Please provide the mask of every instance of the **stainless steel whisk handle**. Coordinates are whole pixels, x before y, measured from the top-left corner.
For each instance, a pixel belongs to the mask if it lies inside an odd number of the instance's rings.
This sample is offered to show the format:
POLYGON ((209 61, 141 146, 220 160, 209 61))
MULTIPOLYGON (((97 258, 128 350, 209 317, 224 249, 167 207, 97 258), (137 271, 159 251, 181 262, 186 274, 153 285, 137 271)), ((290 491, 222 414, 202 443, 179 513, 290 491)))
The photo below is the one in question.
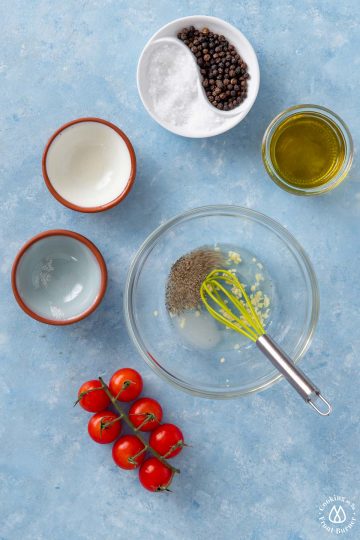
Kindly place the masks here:
POLYGON ((311 381, 293 362, 288 356, 269 336, 264 334, 257 339, 256 344, 261 351, 283 375, 286 379, 295 389, 305 401, 315 409, 320 415, 325 416, 329 415, 332 410, 331 404, 322 396, 320 391, 311 381), (316 403, 320 399, 327 408, 323 410, 319 409, 316 403))

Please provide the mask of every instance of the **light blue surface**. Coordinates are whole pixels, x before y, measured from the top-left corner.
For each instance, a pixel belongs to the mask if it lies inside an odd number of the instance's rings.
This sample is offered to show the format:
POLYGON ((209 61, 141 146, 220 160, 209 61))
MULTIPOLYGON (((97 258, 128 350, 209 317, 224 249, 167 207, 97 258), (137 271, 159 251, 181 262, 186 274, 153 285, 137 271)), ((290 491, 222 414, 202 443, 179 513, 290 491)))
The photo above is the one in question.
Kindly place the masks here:
POLYGON ((50 320, 69 320, 82 314, 92 306, 99 295, 101 284, 101 271, 97 259, 88 247, 78 240, 67 236, 50 236, 39 240, 27 249, 19 261, 16 274, 16 281, 19 294, 26 306, 36 314, 50 320))
MULTIPOLYGON (((359 376, 359 232, 360 200, 359 171, 356 159, 348 180, 334 192, 321 198, 296 198, 280 190, 266 176, 261 162, 260 141, 267 124, 280 110, 297 103, 318 103, 335 110, 349 124, 356 146, 360 131, 359 108, 359 2, 291 1, 266 2, 148 1, 33 2, 5 0, 1 5, 0 93, 1 127, 1 258, 0 394, 1 404, 0 539, 13 540, 169 539, 174 540, 325 540, 333 537, 318 525, 318 506, 331 494, 347 496, 359 507, 359 376), (237 203, 265 212, 289 228, 308 252, 319 278, 322 305, 318 328, 311 349, 301 364, 335 404, 331 418, 318 418, 284 382, 261 394, 233 402, 211 402, 179 393, 155 376, 136 353, 125 331, 122 304, 123 287, 130 260, 145 237, 160 223, 187 208, 210 203, 237 203), (258 100, 244 122, 226 134, 210 140, 189 140, 176 137, 156 125, 142 108, 135 86, 136 61, 148 37, 172 18, 198 13, 220 16, 239 27, 252 42, 258 54, 262 78, 258 100), (112 463, 110 449, 91 442, 86 433, 87 412, 71 407, 80 383, 101 374, 108 378, 117 368, 128 364, 142 371, 146 394, 161 398, 166 420, 180 424, 190 445, 176 460, 183 473, 174 481, 172 494, 157 496, 140 489, 135 473, 118 471, 112 463), (110 276, 108 291, 99 309, 90 318, 72 327, 47 327, 29 318, 15 305, 10 286, 10 268, 17 251, 28 238, 48 228, 70 228, 88 236, 104 253, 110 276), (99 116, 114 122, 130 136, 138 156, 138 174, 133 191, 122 205, 100 215, 82 215, 62 207, 49 193, 41 177, 41 153, 48 137, 62 123, 85 114, 99 116)), ((359 523, 343 538, 360 538, 359 523)))

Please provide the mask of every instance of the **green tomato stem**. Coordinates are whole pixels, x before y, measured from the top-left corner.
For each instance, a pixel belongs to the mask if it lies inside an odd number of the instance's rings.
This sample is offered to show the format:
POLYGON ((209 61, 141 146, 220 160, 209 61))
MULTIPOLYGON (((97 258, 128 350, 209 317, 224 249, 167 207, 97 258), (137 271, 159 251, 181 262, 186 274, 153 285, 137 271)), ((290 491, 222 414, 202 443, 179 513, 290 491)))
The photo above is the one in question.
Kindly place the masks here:
POLYGON ((98 390, 102 390, 102 388, 100 387, 96 388, 92 388, 83 392, 80 393, 77 399, 74 403, 74 407, 80 402, 82 398, 86 396, 86 395, 90 393, 98 390))
POLYGON ((129 458, 128 459, 129 463, 133 464, 134 465, 138 465, 136 458, 137 458, 141 455, 148 450, 148 446, 144 446, 144 448, 134 455, 129 458))
POLYGON ((135 432, 136 431, 142 430, 140 429, 149 422, 155 420, 156 418, 156 416, 150 413, 141 413, 146 415, 146 418, 143 420, 139 426, 135 428, 135 432))
POLYGON ((180 447, 182 448, 186 444, 181 440, 178 441, 173 445, 171 447, 168 451, 164 456, 164 458, 166 458, 175 450, 180 447))
MULTIPOLYGON (((108 422, 104 422, 102 427, 101 428, 101 429, 105 429, 109 427, 115 423, 121 420, 123 417, 124 416, 120 415, 118 417, 108 422)), ((103 417, 106 418, 106 416, 103 417)))
POLYGON ((116 396, 115 399, 118 400, 118 399, 123 392, 132 384, 132 381, 128 380, 127 380, 123 383, 122 387, 116 396))
POLYGON ((126 413, 121 407, 114 396, 111 393, 108 387, 102 378, 103 377, 98 377, 103 386, 103 389, 112 402, 112 404, 124 421, 142 443, 149 452, 171 470, 173 474, 176 473, 180 473, 180 470, 174 467, 162 456, 150 446, 149 446, 144 438, 137 432, 135 427, 126 413))

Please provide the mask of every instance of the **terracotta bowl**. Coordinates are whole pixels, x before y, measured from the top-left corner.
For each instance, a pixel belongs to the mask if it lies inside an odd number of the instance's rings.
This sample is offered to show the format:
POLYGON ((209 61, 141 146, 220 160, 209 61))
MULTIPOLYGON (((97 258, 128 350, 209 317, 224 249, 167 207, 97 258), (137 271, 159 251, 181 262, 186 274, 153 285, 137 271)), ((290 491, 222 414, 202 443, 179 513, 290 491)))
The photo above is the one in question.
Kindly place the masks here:
POLYGON ((51 137, 44 150, 42 161, 42 169, 45 182, 50 192, 60 203, 73 210, 90 213, 103 211, 111 208, 120 203, 129 193, 135 180, 136 170, 136 159, 133 147, 127 136, 116 126, 104 120, 97 118, 81 118, 62 125, 51 137))
POLYGON ((12 270, 12 286, 15 298, 22 309, 30 316, 43 323, 54 325, 66 325, 74 323, 88 316, 97 308, 105 294, 107 283, 107 271, 104 259, 95 245, 85 237, 77 233, 66 230, 50 230, 41 233, 29 240, 21 249, 15 259, 12 270))

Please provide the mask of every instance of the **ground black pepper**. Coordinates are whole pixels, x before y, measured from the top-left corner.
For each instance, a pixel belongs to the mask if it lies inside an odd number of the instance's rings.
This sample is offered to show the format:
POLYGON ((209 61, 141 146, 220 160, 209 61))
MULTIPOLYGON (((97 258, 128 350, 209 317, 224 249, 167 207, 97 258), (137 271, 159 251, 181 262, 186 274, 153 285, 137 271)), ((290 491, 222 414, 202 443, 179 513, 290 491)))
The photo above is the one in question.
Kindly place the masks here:
POLYGON ((201 303, 200 290, 201 285, 208 273, 217 268, 222 268, 224 264, 223 255, 219 252, 209 248, 204 247, 195 250, 186 254, 176 261, 171 268, 166 287, 166 304, 168 311, 172 314, 179 314, 183 311, 196 308, 201 303))
POLYGON ((207 27, 197 31, 194 26, 190 26, 181 30, 176 36, 189 48, 196 58, 203 79, 202 84, 209 102, 218 109, 226 111, 231 110, 238 106, 244 101, 247 96, 247 82, 249 78, 246 64, 236 50, 234 46, 229 43, 224 36, 211 32, 207 27))

